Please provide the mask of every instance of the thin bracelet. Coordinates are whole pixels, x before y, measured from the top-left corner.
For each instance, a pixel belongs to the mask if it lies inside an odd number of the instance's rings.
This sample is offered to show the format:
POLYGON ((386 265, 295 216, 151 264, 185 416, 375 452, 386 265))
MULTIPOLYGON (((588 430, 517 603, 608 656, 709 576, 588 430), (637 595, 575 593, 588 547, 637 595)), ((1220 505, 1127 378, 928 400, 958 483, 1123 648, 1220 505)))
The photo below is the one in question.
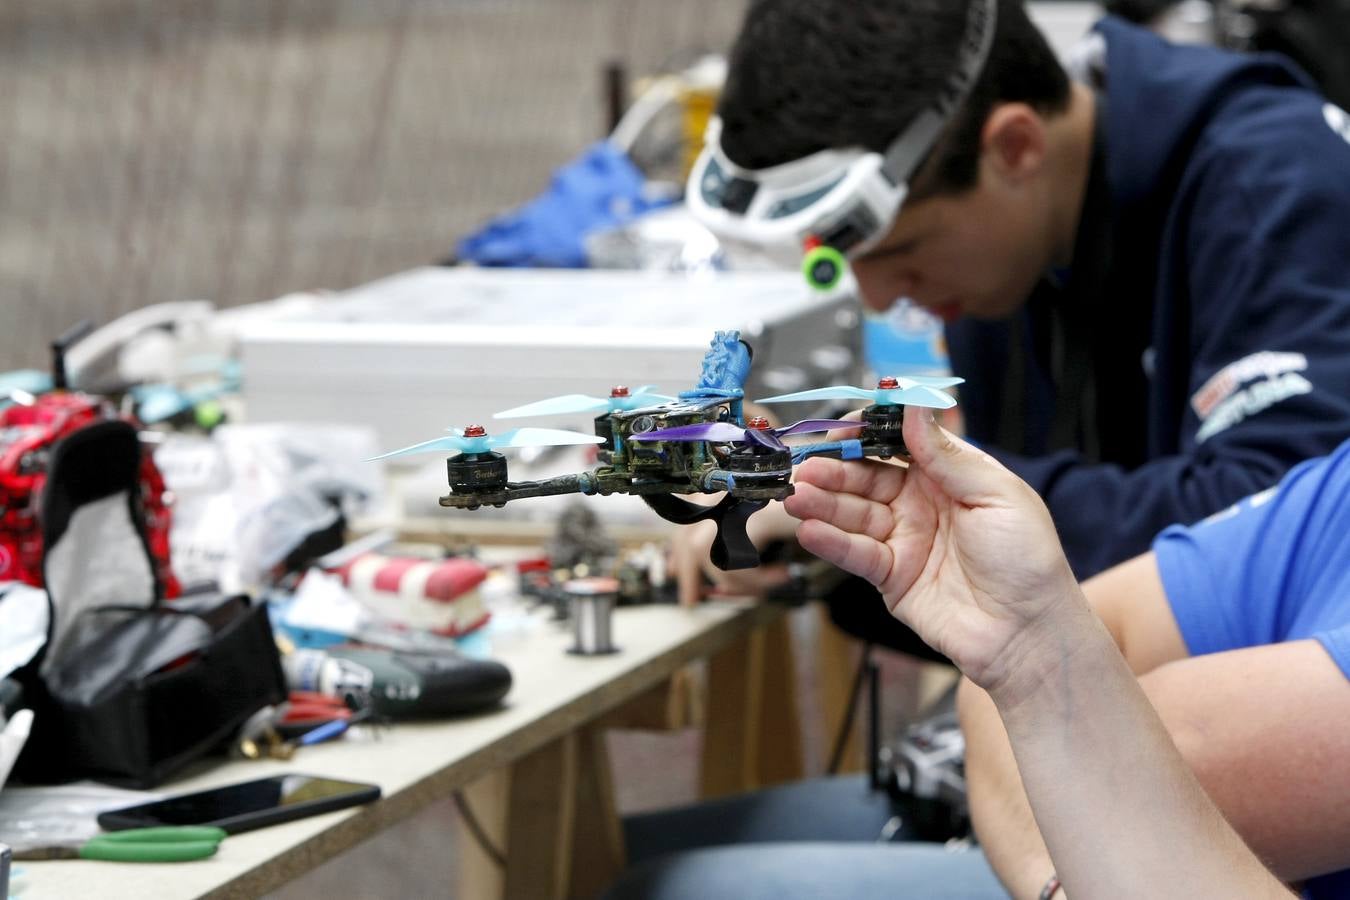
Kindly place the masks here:
POLYGON ((1052 873, 1038 895, 1038 900, 1049 900, 1061 889, 1062 884, 1057 874, 1052 873))

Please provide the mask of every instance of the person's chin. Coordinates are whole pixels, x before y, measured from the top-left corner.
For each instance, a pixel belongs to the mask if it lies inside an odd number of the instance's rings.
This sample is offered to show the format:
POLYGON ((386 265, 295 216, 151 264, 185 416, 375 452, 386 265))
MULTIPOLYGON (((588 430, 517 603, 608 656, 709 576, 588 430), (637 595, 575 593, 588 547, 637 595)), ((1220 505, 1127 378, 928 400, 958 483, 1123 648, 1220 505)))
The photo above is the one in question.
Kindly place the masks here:
POLYGON ((960 303, 954 302, 950 302, 931 307, 929 311, 934 315, 946 323, 951 323, 961 318, 965 315, 965 311, 960 303))
POLYGON ((1003 298, 986 298, 981 302, 972 301, 961 305, 961 314, 968 318, 983 321, 995 321, 1006 320, 1015 313, 1021 304, 1015 301, 1007 300, 1003 298))

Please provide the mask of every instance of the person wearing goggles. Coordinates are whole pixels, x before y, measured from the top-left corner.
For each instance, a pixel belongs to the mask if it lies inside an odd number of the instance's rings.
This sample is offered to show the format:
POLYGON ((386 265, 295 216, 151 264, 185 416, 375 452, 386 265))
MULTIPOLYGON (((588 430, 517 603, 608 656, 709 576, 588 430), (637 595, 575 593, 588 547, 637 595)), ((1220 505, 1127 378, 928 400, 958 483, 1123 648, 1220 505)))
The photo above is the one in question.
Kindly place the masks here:
POLYGON ((695 214, 716 233, 742 241, 766 245, 797 244, 803 252, 803 273, 814 288, 832 291, 844 277, 848 258, 857 258, 883 241, 910 192, 910 182, 974 87, 987 61, 995 30, 998 6, 996 0, 979 0, 970 4, 957 66, 929 103, 882 152, 853 148, 821 150, 802 158, 756 170, 735 164, 722 147, 723 121, 714 115, 705 134, 705 147, 691 171, 686 198, 695 214))
POLYGON ((800 253, 810 282, 830 288, 850 269, 865 304, 878 311, 905 297, 944 319, 954 374, 963 377, 965 432, 1039 490, 1053 511, 1076 575, 1086 578, 1140 552, 1169 523, 1195 521, 1270 484, 1298 462, 1331 452, 1350 429, 1350 187, 1346 114, 1315 93, 1305 76, 1281 60, 1169 45, 1117 18, 1102 21, 1076 64, 1074 82, 1015 0, 758 2, 731 54, 728 80, 685 194, 692 213, 721 237, 800 253))
MULTIPOLYGON (((1252 595, 1238 602, 1217 586, 1224 568, 1190 566, 1171 553, 1148 554, 1157 536, 1174 523, 1196 523, 1272 486, 1301 461, 1331 454, 1350 434, 1350 116, 1330 103, 1286 60, 1172 45, 1111 17, 1096 25, 1072 81, 1016 0, 751 0, 707 143, 688 185, 687 202, 702 222, 728 239, 788 247, 804 256, 811 282, 830 287, 848 267, 867 306, 881 310, 904 296, 944 318, 968 438, 1042 496, 1075 576, 1095 579, 1090 596, 1194 771, 1226 817, 1282 878, 1305 881, 1307 897, 1340 897, 1350 890, 1350 830, 1337 802, 1350 784, 1332 761, 1350 737, 1350 684, 1319 643, 1292 626, 1303 617, 1275 591, 1298 586, 1266 581, 1267 560, 1234 558, 1252 595), (1273 626, 1246 637, 1232 622, 1273 626), (1290 745, 1309 749, 1296 766, 1287 758, 1290 745)), ((1047 889, 1050 865, 993 704, 967 689, 961 703, 973 817, 988 859, 1016 897, 1047 889)), ((831 597, 831 617, 874 644, 935 656, 898 622, 865 579, 855 578, 831 597)), ((799 814, 774 819, 804 824, 787 836, 748 826, 735 840, 863 840, 858 829, 824 827, 846 817, 821 813, 819 791, 799 814)), ((1334 572, 1346 562, 1317 551, 1326 522, 1318 518, 1291 547, 1334 572)), ((1350 626, 1350 599, 1321 606, 1315 591, 1299 602, 1321 608, 1319 628, 1350 626)), ((842 805, 857 791, 851 783, 829 795, 842 805)), ((713 824, 743 821, 725 804, 713 824)), ((1222 561, 1225 546, 1205 544, 1208 557, 1222 561)))

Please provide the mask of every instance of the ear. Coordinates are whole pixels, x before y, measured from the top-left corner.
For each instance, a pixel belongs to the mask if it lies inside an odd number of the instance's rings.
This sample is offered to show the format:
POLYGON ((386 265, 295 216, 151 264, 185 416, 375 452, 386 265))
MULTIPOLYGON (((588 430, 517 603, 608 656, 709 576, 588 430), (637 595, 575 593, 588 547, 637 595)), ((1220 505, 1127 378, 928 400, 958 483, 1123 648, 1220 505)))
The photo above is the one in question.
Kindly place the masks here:
POLYGON ((1045 164, 1048 137, 1045 121, 1035 109, 1025 103, 1004 103, 996 106, 989 115, 982 131, 982 158, 995 174, 1015 182, 1020 182, 1038 173, 1045 164))

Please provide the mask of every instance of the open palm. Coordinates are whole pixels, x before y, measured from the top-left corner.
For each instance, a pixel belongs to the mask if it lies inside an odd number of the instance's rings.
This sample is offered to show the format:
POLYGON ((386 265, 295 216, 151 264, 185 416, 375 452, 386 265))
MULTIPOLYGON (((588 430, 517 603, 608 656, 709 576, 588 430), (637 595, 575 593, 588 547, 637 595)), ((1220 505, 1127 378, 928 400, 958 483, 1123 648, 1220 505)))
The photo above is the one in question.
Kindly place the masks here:
POLYGON ((974 682, 989 687, 1008 675, 1028 640, 1040 639, 1035 624, 1058 604, 1080 596, 1046 509, 1033 491, 989 456, 942 431, 925 409, 906 409, 905 438, 915 462, 909 468, 877 461, 844 462, 813 459, 797 470, 797 492, 784 503, 789 513, 802 520, 797 537, 804 548, 877 585, 892 613, 960 667, 974 682))

